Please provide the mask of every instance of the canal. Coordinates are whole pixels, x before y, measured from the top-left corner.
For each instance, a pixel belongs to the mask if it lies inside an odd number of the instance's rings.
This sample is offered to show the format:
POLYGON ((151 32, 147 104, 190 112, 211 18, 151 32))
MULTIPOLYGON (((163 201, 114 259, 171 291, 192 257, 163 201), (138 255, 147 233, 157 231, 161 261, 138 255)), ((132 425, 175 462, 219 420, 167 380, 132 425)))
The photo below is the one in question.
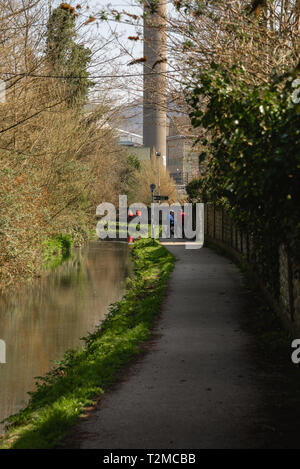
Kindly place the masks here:
MULTIPOLYGON (((0 338, 6 342, 6 364, 0 364, 0 421, 17 412, 28 403, 28 392, 35 389, 35 377, 44 375, 53 365, 53 361, 61 359, 66 350, 82 346, 81 338, 91 331, 103 320, 110 304, 120 299, 125 292, 126 279, 132 271, 128 243, 94 241, 79 249, 75 249, 71 258, 55 270, 32 285, 0 298, 0 338)), ((5 427, 0 424, 0 435, 5 427)))

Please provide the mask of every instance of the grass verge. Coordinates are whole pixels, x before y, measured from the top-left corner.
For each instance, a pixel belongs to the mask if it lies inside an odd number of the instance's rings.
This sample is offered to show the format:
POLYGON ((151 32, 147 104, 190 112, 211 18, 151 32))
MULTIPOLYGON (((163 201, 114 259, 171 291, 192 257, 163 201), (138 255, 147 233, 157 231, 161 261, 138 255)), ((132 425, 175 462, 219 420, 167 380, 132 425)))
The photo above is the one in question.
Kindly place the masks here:
POLYGON ((151 332, 155 319, 159 312, 167 280, 174 266, 174 258, 167 250, 156 241, 151 239, 143 239, 136 242, 132 249, 132 253, 135 265, 135 273, 132 279, 128 279, 126 293, 121 301, 111 306, 108 315, 99 328, 84 339, 85 345, 82 350, 71 350, 66 353, 63 360, 57 364, 45 377, 39 379, 36 392, 31 393, 30 402, 25 409, 8 420, 9 426, 8 430, 1 440, 0 448, 25 449, 54 448, 74 423, 82 411, 84 407, 91 404, 96 395, 102 394, 117 380, 120 369, 133 357, 141 352, 140 344, 151 336, 151 332))
POLYGON ((43 266, 44 270, 54 270, 66 260, 71 256, 73 245, 74 243, 72 238, 70 235, 58 234, 45 240, 44 244, 44 248, 43 252, 44 256, 43 266))

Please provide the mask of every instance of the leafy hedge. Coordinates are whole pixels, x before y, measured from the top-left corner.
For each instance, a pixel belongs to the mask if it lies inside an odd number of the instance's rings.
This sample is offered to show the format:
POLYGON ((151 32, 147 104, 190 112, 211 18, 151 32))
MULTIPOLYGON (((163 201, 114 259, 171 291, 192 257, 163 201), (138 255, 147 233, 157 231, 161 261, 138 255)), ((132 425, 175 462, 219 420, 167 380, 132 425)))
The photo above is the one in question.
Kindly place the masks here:
POLYGON ((71 236, 67 234, 57 234, 45 240, 44 245, 44 269, 55 269, 59 265, 71 256, 71 254, 74 242, 71 236))
POLYGON ((258 262, 267 273, 267 280, 276 288, 274 281, 278 267, 275 257, 279 244, 283 242, 295 256, 299 256, 299 240, 300 228, 299 217, 300 193, 300 105, 293 102, 293 95, 297 71, 282 78, 275 78, 271 86, 251 87, 245 83, 244 70, 234 67, 229 74, 213 63, 211 69, 200 73, 196 77, 196 85, 190 90, 188 99, 192 109, 190 117, 194 127, 203 126, 207 131, 208 138, 201 143, 208 149, 201 155, 207 165, 207 172, 200 180, 197 188, 203 201, 213 201, 223 204, 241 228, 253 236, 257 248, 258 262))

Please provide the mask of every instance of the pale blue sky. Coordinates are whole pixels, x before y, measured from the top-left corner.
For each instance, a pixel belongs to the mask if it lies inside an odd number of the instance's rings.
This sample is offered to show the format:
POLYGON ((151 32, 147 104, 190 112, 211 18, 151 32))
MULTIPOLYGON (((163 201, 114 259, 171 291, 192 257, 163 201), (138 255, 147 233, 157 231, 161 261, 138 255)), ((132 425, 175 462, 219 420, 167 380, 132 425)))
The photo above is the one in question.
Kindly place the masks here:
MULTIPOLYGON (((107 90, 112 94, 117 94, 130 100, 141 95, 142 89, 142 82, 140 77, 113 79, 109 78, 110 75, 125 75, 140 74, 143 70, 141 65, 137 66, 128 66, 128 63, 134 58, 142 57, 143 51, 143 44, 142 40, 136 42, 128 40, 128 36, 136 36, 137 27, 125 23, 126 21, 130 24, 133 20, 124 14, 121 22, 111 21, 95 21, 86 26, 82 26, 79 31, 81 38, 91 48, 94 53, 93 58, 93 63, 90 69, 90 74, 94 77, 101 77, 93 79, 96 83, 96 90, 100 91, 107 90)), ((79 14, 77 25, 81 24, 91 16, 99 17, 99 14, 102 10, 113 9, 120 11, 125 11, 132 14, 141 14, 142 10, 134 0, 112 0, 108 1, 104 0, 68 0, 71 6, 75 7, 79 3, 83 8, 76 10, 79 14)), ((48 0, 54 8, 62 2, 58 0, 48 0)))
MULTIPOLYGON (((94 16, 97 20, 91 23, 86 26, 82 26, 79 31, 81 40, 93 50, 93 61, 89 71, 96 85, 94 89, 100 93, 105 92, 107 96, 116 96, 122 100, 131 101, 136 98, 140 98, 142 94, 143 76, 143 64, 128 66, 132 59, 142 57, 143 55, 143 40, 135 41, 128 40, 128 36, 135 36, 138 30, 141 34, 142 39, 142 19, 138 23, 128 16, 123 15, 120 22, 112 21, 104 21, 98 20, 101 11, 109 9, 120 11, 125 11, 132 14, 141 15, 143 10, 139 5, 138 0, 82 0, 67 0, 74 8, 79 2, 82 8, 78 10, 79 16, 77 22, 78 25, 82 25, 84 21, 88 20, 90 16, 94 16), (132 23, 141 25, 139 27, 131 25, 132 23)), ((60 4, 62 0, 48 0, 55 7, 60 4)))
MULTIPOLYGON (((137 27, 129 25, 133 20, 129 17, 124 15, 121 22, 112 21, 104 22, 99 21, 92 23, 85 27, 91 39, 89 42, 93 45, 92 49, 96 50, 103 45, 103 48, 98 52, 100 65, 95 61, 96 64, 91 71, 91 75, 118 75, 139 74, 143 72, 142 65, 136 66, 128 66, 128 63, 134 58, 141 57, 143 53, 143 43, 141 40, 136 42, 128 40, 128 36, 135 36, 137 31, 137 27), (129 24, 124 24, 127 20, 129 24)), ((131 100, 140 96, 142 92, 142 79, 138 77, 130 78, 131 77, 111 79, 109 78, 96 79, 97 84, 96 89, 102 91, 101 87, 108 88, 110 93, 121 97, 122 99, 131 100)), ((120 11, 125 11, 132 14, 142 14, 142 9, 135 5, 135 0, 113 0, 109 1, 101 0, 92 0, 87 2, 88 10, 82 2, 81 16, 95 15, 96 19, 100 11, 108 8, 120 11)), ((72 1, 72 6, 76 6, 78 0, 72 1)))

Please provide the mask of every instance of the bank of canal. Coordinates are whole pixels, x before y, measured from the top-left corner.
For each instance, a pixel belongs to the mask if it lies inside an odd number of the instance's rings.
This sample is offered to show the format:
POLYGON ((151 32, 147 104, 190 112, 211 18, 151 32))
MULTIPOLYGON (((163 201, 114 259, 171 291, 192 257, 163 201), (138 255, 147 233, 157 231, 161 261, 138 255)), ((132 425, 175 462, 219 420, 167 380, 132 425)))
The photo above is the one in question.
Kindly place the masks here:
MULTIPOLYGON (((95 396, 104 393, 117 378, 120 370, 130 359, 141 351, 140 344, 149 338, 156 317, 159 312, 167 280, 174 266, 174 257, 162 246, 158 242, 151 239, 137 241, 132 248, 134 263, 134 275, 127 282, 125 295, 122 300, 113 305, 100 327, 86 337, 84 348, 68 352, 59 364, 39 382, 38 388, 32 395, 29 403, 25 410, 18 413, 11 421, 13 425, 3 438, 0 447, 5 448, 52 448, 56 446, 69 428, 73 425, 85 406, 91 404, 95 396)), ((117 249, 118 243, 102 243, 103 249, 117 249)))
MULTIPOLYGON (((130 251, 126 243, 102 243, 94 241, 82 248, 73 250, 71 258, 52 272, 32 285, 0 298, 0 338, 6 342, 6 364, 0 364, 0 421, 22 409, 29 399, 28 391, 34 391, 36 376, 45 375, 53 365, 53 361, 62 359, 66 350, 82 346, 80 338, 85 336, 99 324, 104 317, 110 304, 118 300, 123 296, 126 285, 126 279, 132 271, 132 263, 130 257, 130 251)), ((3 433, 4 426, 0 425, 0 433, 3 433)))

